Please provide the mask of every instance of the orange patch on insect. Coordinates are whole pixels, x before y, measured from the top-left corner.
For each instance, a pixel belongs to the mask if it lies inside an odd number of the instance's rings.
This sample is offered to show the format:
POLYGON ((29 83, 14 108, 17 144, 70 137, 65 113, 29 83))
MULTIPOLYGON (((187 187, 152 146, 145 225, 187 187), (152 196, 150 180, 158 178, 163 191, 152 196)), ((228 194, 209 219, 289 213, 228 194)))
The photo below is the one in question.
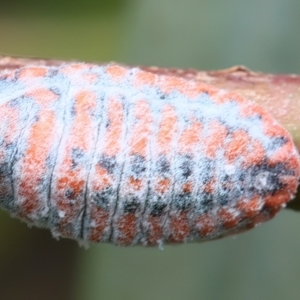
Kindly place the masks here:
POLYGON ((71 141, 72 139, 72 148, 76 147, 84 150, 88 150, 91 142, 91 128, 93 128, 92 113, 96 107, 97 101, 96 94, 87 90, 80 90, 75 96, 76 101, 75 104, 75 119, 73 123, 71 141))
POLYGON ((146 85, 147 86, 155 87, 157 83, 158 78, 157 75, 154 74, 149 72, 142 71, 138 71, 135 75, 132 81, 133 86, 139 89, 144 86, 146 85))
MULTIPOLYGON (((70 196, 71 199, 75 199, 77 197, 82 193, 83 189, 85 186, 85 180, 83 179, 78 178, 79 176, 78 172, 69 170, 68 172, 65 172, 66 176, 60 176, 60 177, 57 182, 57 189, 63 191, 67 191, 67 189, 71 190, 73 192, 70 196)), ((61 201, 58 201, 58 205, 61 205, 62 208, 66 208, 70 207, 68 202, 64 202, 63 198, 61 201)))
POLYGON ((280 206, 276 206, 278 207, 263 207, 265 208, 261 212, 257 214, 249 220, 249 222, 247 225, 247 230, 252 228, 259 224, 267 221, 273 218, 276 214, 282 207, 280 206))
POLYGON ((138 100, 135 105, 134 110, 134 115, 136 120, 131 130, 131 136, 129 145, 130 149, 130 155, 138 154, 144 157, 147 157, 150 139, 152 132, 151 127, 153 120, 149 104, 146 100, 138 100))
POLYGON ((108 101, 107 116, 108 114, 108 128, 104 135, 103 140, 103 152, 109 156, 113 156, 119 153, 121 149, 121 145, 122 141, 121 140, 123 131, 124 113, 122 103, 118 100, 114 98, 110 98, 108 101))
POLYGON ((174 148, 173 142, 177 132, 178 132, 178 118, 175 110, 173 106, 172 106, 168 104, 164 105, 161 114, 161 120, 159 125, 159 129, 156 135, 157 152, 159 153, 166 154, 173 152, 174 148))
MULTIPOLYGON (((2 123, 0 134, 2 135, 3 141, 7 144, 11 144, 12 142, 16 142, 16 139, 21 132, 20 119, 20 112, 17 107, 12 106, 8 105, 2 105, 0 111, 0 115, 1 125, 2 123), (14 120, 14 122, 11 121, 14 120)), ((0 152, 2 149, 2 147, 0 147, 0 152)), ((4 146, 3 149, 4 151, 4 146)))
MULTIPOLYGON (((36 173, 42 167, 41 164, 46 164, 46 159, 49 154, 49 150, 53 142, 58 124, 56 123, 56 119, 54 111, 42 111, 39 116, 39 121, 33 124, 30 129, 30 133, 28 137, 28 147, 26 152, 24 156, 24 166, 28 167, 32 167, 32 170, 36 169, 36 173), (39 146, 36 145, 36 141, 40 141, 39 146), (26 161, 29 165, 27 166, 26 161)), ((31 173, 35 175, 35 172, 31 173)))
POLYGON ((50 104, 54 102, 60 97, 50 90, 45 88, 38 88, 40 89, 36 89, 25 94, 25 96, 33 98, 37 104, 41 105, 42 108, 43 106, 44 105, 52 105, 50 104))
POLYGON ((181 188, 182 190, 182 192, 187 193, 191 193, 193 189, 193 183, 191 182, 187 182, 183 184, 181 188))
POLYGON ((161 240, 164 238, 163 227, 163 217, 161 216, 150 216, 148 220, 147 219, 148 224, 147 237, 146 239, 148 244, 151 245, 155 245, 161 240))
POLYGON ((298 190, 297 189, 299 182, 298 177, 299 179, 299 175, 297 173, 297 177, 293 176, 282 176, 281 179, 282 184, 285 185, 285 189, 289 191, 289 193, 296 193, 294 192, 298 190))
POLYGON ((103 190, 110 186, 114 183, 115 179, 113 175, 108 173, 108 172, 106 169, 102 168, 98 165, 96 165, 95 170, 95 174, 93 178, 92 177, 93 190, 100 191, 98 190, 103 190))
POLYGON ((228 102, 233 101, 237 103, 242 107, 245 103, 246 105, 248 101, 243 97, 238 94, 233 92, 229 92, 224 90, 225 91, 220 91, 214 99, 214 102, 218 104, 222 104, 228 102))
POLYGON ((192 153, 197 151, 197 147, 199 144, 201 131, 203 127, 201 123, 197 121, 193 121, 191 125, 182 132, 178 143, 178 147, 180 152, 183 153, 192 153))
POLYGON ((94 134, 97 123, 92 117, 91 113, 97 106, 96 95, 92 92, 85 90, 81 90, 75 95, 74 108, 75 112, 73 117, 72 124, 70 128, 64 145, 65 149, 62 160, 58 161, 58 170, 55 169, 56 179, 53 195, 54 204, 61 213, 59 224, 59 229, 61 233, 73 235, 76 234, 67 229, 71 224, 75 223, 83 209, 84 205, 84 193, 86 186, 86 178, 89 166, 84 163, 84 158, 91 155, 91 150, 96 138, 94 134), (80 160, 74 163, 74 150, 79 151, 82 162, 80 160))
POLYGON ((287 190, 280 190, 278 191, 272 195, 267 195, 265 198, 265 206, 272 210, 273 209, 279 209, 285 206, 285 205, 290 199, 290 195, 285 191, 287 190))
POLYGON ((179 92, 182 94, 184 94, 186 90, 186 86, 190 83, 182 78, 169 76, 162 76, 164 75, 160 76, 158 81, 158 85, 163 93, 167 94, 173 92, 179 92))
POLYGON ((16 79, 16 74, 17 76, 16 72, 9 70, 5 70, 1 72, 0 75, 0 80, 10 80, 12 81, 16 79))
POLYGON ((90 69, 90 68, 94 66, 92 64, 80 63, 75 63, 71 64, 62 66, 59 70, 62 74, 73 76, 79 71, 85 71, 90 69))
POLYGON ((199 97, 201 97, 205 96, 210 98, 213 100, 218 96, 219 90, 215 88, 211 85, 203 83, 197 82, 191 82, 187 81, 186 90, 185 88, 184 95, 186 96, 191 100, 193 100, 199 97))
POLYGON ((243 166, 248 167, 249 167, 260 164, 264 159, 266 157, 266 153, 263 147, 262 143, 257 140, 255 140, 251 139, 249 146, 248 144, 249 150, 245 153, 243 155, 243 166))
POLYGON ((40 196, 37 187, 40 186, 42 179, 47 173, 47 159, 49 156, 53 146, 53 142, 56 138, 56 134, 58 130, 59 125, 56 118, 55 112, 49 107, 51 103, 57 100, 58 96, 51 92, 45 89, 37 89, 30 94, 35 100, 39 104, 44 108, 39 111, 38 116, 38 122, 34 122, 30 128, 28 137, 27 138, 28 144, 21 163, 21 177, 18 189, 18 193, 20 197, 23 197, 22 202, 22 210, 21 214, 29 214, 35 211, 41 205, 39 200, 40 196), (37 147, 36 141, 40 141, 37 147))
POLYGON ((278 124, 273 120, 272 121, 271 116, 267 116, 269 117, 264 117, 264 133, 270 137, 285 137, 287 136, 287 132, 282 126, 278 124))
POLYGON ((36 78, 42 78, 46 76, 48 72, 48 69, 44 67, 27 67, 19 70, 18 79, 22 81, 25 80, 33 80, 36 78))
POLYGON ((260 198, 260 196, 255 196, 251 199, 247 199, 243 200, 237 202, 236 207, 236 209, 240 211, 242 216, 247 219, 254 217, 260 210, 262 207, 262 202, 260 198))
MULTIPOLYGON (((296 155, 294 156, 289 158, 289 160, 285 162, 288 167, 290 167, 291 171, 292 169, 295 177, 296 178, 299 178, 300 174, 300 160, 298 154, 296 157, 296 155)), ((298 179, 294 179, 296 180, 298 179)))
POLYGON ((145 181, 140 179, 136 179, 132 177, 129 177, 129 178, 127 182, 128 186, 127 188, 131 191, 140 191, 145 185, 145 181))
MULTIPOLYGON (((97 104, 96 97, 95 93, 85 90, 80 90, 75 96, 76 101, 74 106, 75 112, 74 120, 72 124, 73 125, 70 129, 70 133, 68 139, 66 147, 67 151, 71 156, 71 149, 81 149, 82 151, 89 150, 91 145, 91 140, 93 140, 92 135, 92 130, 94 123, 92 119, 92 113, 95 108, 97 104)), ((68 160, 73 160, 69 155, 68 160)))
POLYGON ((121 66, 117 65, 109 65, 105 70, 108 75, 110 75, 110 76, 114 82, 118 82, 117 83, 126 79, 126 75, 128 71, 127 69, 121 66))
POLYGON ((117 241, 120 245, 130 245, 134 240, 136 236, 138 231, 137 222, 137 218, 136 214, 132 213, 128 213, 120 216, 116 225, 118 234, 117 241))
POLYGON ((237 130, 232 133, 231 140, 226 146, 225 149, 225 156, 227 159, 229 163, 233 163, 237 158, 242 157, 248 153, 248 147, 251 142, 251 138, 249 136, 245 131, 241 130, 237 130))
POLYGON ((221 225, 227 229, 231 229, 237 226, 240 220, 240 216, 236 212, 229 209, 220 208, 218 211, 217 216, 218 214, 218 218, 220 221, 221 225))
POLYGON ((214 192, 214 191, 216 184, 216 179, 213 179, 211 180, 207 183, 205 184, 204 188, 204 192, 209 194, 213 194, 214 192))
POLYGON ((170 190, 172 186, 172 183, 170 179, 166 178, 158 180, 157 181, 155 184, 155 191, 161 194, 163 194, 170 190))
POLYGON ((198 230, 200 237, 205 237, 210 235, 216 232, 217 230, 216 224, 215 223, 211 215, 207 214, 203 215, 202 215, 196 218, 195 222, 196 226, 197 229, 198 227, 198 230))
POLYGON ((209 129, 208 130, 205 135, 202 136, 202 140, 205 141, 202 146, 204 149, 205 155, 210 158, 214 158, 218 150, 222 150, 224 146, 228 133, 227 129, 223 124, 218 121, 210 121, 207 127, 209 129))
POLYGON ((89 227, 87 240, 94 242, 100 242, 102 239, 105 231, 110 225, 109 217, 110 215, 109 211, 96 206, 94 203, 91 203, 91 208, 90 217, 91 221, 92 219, 93 225, 89 227))
POLYGON ((291 169, 292 170, 299 176, 300 166, 299 156, 293 155, 292 157, 292 153, 296 153, 295 152, 294 146, 292 140, 287 140, 284 145, 277 149, 271 156, 269 160, 270 161, 270 165, 275 165, 279 163, 284 162, 287 168, 291 169))
POLYGON ((266 113, 265 109, 261 106, 254 103, 251 103, 251 106, 250 104, 246 105, 242 105, 240 108, 240 113, 241 117, 262 117, 265 119, 267 116, 269 120, 273 119, 269 116, 271 115, 266 115, 266 113))
POLYGON ((175 215, 177 216, 170 216, 169 219, 169 226, 170 234, 169 241, 172 242, 182 242, 186 240, 189 236, 191 232, 191 227, 190 229, 188 214, 190 212, 182 212, 177 214, 175 215))
POLYGON ((81 77, 81 81, 82 79, 83 83, 94 84, 99 80, 99 75, 95 73, 89 73, 87 74, 83 74, 81 77))

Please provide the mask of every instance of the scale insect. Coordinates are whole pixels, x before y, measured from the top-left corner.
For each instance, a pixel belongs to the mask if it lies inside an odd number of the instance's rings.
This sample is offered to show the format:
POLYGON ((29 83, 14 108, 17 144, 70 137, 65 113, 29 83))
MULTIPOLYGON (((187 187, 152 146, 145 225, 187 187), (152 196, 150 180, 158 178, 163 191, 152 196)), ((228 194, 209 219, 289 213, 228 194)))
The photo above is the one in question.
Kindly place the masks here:
POLYGON ((288 132, 262 107, 237 95, 200 82, 143 71, 138 68, 130 68, 112 64, 101 66, 79 63, 53 67, 39 66, 29 66, 0 73, 0 206, 15 216, 35 226, 49 228, 55 237, 66 237, 85 242, 105 242, 121 245, 155 245, 212 239, 246 230, 273 217, 295 195, 300 173, 299 155, 288 132))

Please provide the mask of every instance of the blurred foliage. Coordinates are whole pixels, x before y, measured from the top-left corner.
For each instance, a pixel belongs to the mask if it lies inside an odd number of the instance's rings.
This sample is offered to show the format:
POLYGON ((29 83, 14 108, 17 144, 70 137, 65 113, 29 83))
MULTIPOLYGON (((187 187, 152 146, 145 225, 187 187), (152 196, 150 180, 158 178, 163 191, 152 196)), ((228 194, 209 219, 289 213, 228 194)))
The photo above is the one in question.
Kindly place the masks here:
POLYGON ((0 211, 0 225, 2 229, 0 235, 1 244, 0 251, 0 289, 1 299, 10 300, 28 300, 41 299, 46 300, 59 299, 63 300, 74 299, 76 295, 73 287, 76 282, 76 261, 80 250, 77 246, 74 241, 66 240, 58 242, 53 239, 48 231, 35 228, 29 229, 27 225, 15 219, 11 219, 7 213, 0 211), (8 230, 3 230, 6 226, 8 230))
POLYGON ((50 13, 61 14, 69 13, 67 14, 78 14, 95 12, 103 14, 114 13, 122 9, 126 4, 127 0, 45 0, 47 1, 39 0, 0 0, 0 6, 2 12, 19 13, 48 14, 50 13))
POLYGON ((79 14, 71 7, 69 12, 53 11, 47 9, 42 13, 33 6, 28 6, 25 10, 20 9, 12 13, 1 9, 0 12, 0 53, 19 56, 62 58, 60 59, 94 60, 102 61, 109 60, 115 60, 121 50, 121 37, 123 33, 124 22, 120 5, 113 13, 111 10, 104 12, 101 8, 84 11, 84 8, 79 14))

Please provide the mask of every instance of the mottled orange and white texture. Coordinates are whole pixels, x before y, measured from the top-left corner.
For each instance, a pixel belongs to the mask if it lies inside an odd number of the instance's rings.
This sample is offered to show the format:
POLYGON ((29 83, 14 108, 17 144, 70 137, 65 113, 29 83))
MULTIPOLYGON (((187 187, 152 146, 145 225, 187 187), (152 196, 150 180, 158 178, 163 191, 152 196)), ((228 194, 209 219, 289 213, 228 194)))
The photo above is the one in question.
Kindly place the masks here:
POLYGON ((54 236, 62 236, 84 241, 107 242, 122 245, 160 245, 164 243, 211 239, 245 230, 273 217, 295 194, 300 174, 299 155, 289 134, 273 117, 260 106, 233 93, 202 83, 177 77, 158 75, 135 68, 128 68, 112 64, 101 66, 77 63, 54 67, 30 66, 0 73, 0 205, 12 214, 32 224, 51 229, 54 236))

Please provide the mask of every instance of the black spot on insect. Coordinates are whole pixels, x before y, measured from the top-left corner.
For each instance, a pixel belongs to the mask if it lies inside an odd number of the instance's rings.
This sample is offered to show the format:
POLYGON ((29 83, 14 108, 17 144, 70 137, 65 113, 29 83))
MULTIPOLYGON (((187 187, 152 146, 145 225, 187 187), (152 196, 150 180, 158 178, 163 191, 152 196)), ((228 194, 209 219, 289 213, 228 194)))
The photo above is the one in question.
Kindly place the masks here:
POLYGON ((180 173, 181 176, 185 179, 186 179, 192 175, 193 169, 193 164, 192 157, 190 156, 185 156, 179 168, 181 172, 180 173))
POLYGON ((225 190, 221 190, 223 191, 220 191, 216 197, 216 198, 218 202, 221 206, 224 206, 228 204, 230 199, 229 192, 225 190))
POLYGON ((140 203, 139 203, 137 198, 133 197, 133 198, 126 200, 124 204, 124 213, 134 213, 139 209, 140 205, 140 203))
POLYGON ((111 156, 111 157, 104 155, 102 155, 98 162, 98 164, 102 167, 100 168, 106 169, 109 174, 113 174, 117 165, 115 156, 111 156))
POLYGON ((288 142, 287 138, 282 136, 280 136, 272 138, 272 142, 271 146, 273 150, 274 148, 274 150, 280 148, 288 142))
POLYGON ((76 168, 79 164, 82 164, 84 156, 84 151, 79 148, 73 148, 72 151, 71 155, 72 159, 72 168, 76 168))
POLYGON ((1 141, 0 139, 0 147, 5 150, 5 153, 6 151, 7 155, 11 155, 12 152, 16 149, 17 145, 17 144, 16 142, 8 143, 7 143, 3 140, 1 141))
POLYGON ((72 116, 74 118, 75 117, 77 113, 75 105, 75 101, 74 101, 71 106, 70 111, 71 118, 72 116))
POLYGON ((49 71, 48 72, 47 76, 51 78, 54 77, 56 77, 58 73, 58 69, 56 68, 51 68, 47 70, 49 71))
POLYGON ((146 170, 146 162, 145 158, 137 154, 136 154, 130 157, 130 164, 131 174, 136 178, 141 177, 146 170))
POLYGON ((227 174, 222 174, 224 175, 220 177, 220 184, 217 191, 216 198, 217 202, 222 206, 224 206, 228 204, 231 199, 232 201, 234 197, 233 193, 234 194, 229 188, 229 185, 233 183, 232 182, 231 177, 227 174))
POLYGON ((167 204, 165 203, 156 202, 151 205, 151 210, 150 215, 155 217, 160 216, 165 212, 165 208, 167 207, 167 204))
POLYGON ((53 156, 52 158, 50 154, 49 156, 47 156, 45 160, 45 164, 48 169, 52 169, 53 167, 53 156))
POLYGON ((68 199, 73 199, 75 197, 75 193, 74 193, 73 189, 70 189, 70 188, 66 190, 65 195, 68 199))
POLYGON ((59 96, 61 95, 61 91, 56 87, 51 87, 49 90, 56 95, 59 96))
POLYGON ((111 120, 109 119, 108 119, 105 124, 105 128, 108 129, 111 124, 111 120))
POLYGON ((246 177, 244 181, 248 191, 254 193, 264 196, 268 194, 273 194, 278 191, 285 187, 285 184, 281 182, 281 177, 288 175, 293 175, 293 171, 287 169, 284 163, 279 163, 271 167, 267 162, 263 162, 262 164, 249 168, 249 174, 248 178, 246 177))
POLYGON ((238 179, 237 177, 238 181, 243 182, 245 181, 246 177, 246 170, 241 170, 238 174, 238 179))
POLYGON ((278 208, 274 207, 273 207, 269 205, 264 204, 260 211, 260 215, 261 214, 272 216, 277 212, 278 208))
POLYGON ((2 74, 0 78, 0 85, 2 85, 1 87, 2 89, 2 86, 5 87, 11 82, 11 79, 10 79, 8 74, 2 74))
POLYGON ((186 193, 180 193, 174 196, 173 203, 176 209, 182 211, 189 209, 191 206, 192 200, 190 191, 186 193))
POLYGON ((200 96, 201 96, 204 97, 202 96, 206 97, 210 95, 211 94, 207 91, 204 90, 202 91, 200 96))
POLYGON ((205 213, 206 212, 210 211, 213 207, 214 206, 213 199, 213 195, 210 193, 203 193, 200 198, 199 201, 200 199, 201 211, 202 209, 205 213))
POLYGON ((157 161, 156 164, 157 172, 162 175, 165 175, 170 172, 170 164, 166 157, 165 156, 161 156, 157 161))
POLYGON ((31 118, 31 122, 34 123, 38 123, 40 118, 40 116, 39 115, 35 115, 31 118))
POLYGON ((211 159, 205 158, 201 161, 201 164, 199 172, 199 177, 200 175, 199 181, 204 184, 208 183, 212 178, 214 174, 214 170, 215 168, 214 164, 215 164, 211 159))
POLYGON ((5 176, 9 176, 11 175, 11 171, 9 167, 8 163, 0 163, 0 176, 7 177, 5 176))
POLYGON ((23 98, 24 97, 20 97, 13 99, 8 102, 8 106, 13 107, 20 107, 20 104, 24 101, 23 98))
POLYGON ((96 206, 100 207, 101 208, 106 210, 109 209, 109 200, 114 193, 112 189, 110 188, 108 188, 104 190, 99 192, 99 191, 94 193, 92 197, 92 201, 95 202, 96 206))
POLYGON ((230 178, 231 177, 227 174, 225 174, 222 179, 224 182, 228 181, 230 178))
POLYGON ((17 209, 15 204, 14 197, 13 193, 10 191, 6 191, 2 192, 1 190, 0 199, 0 203, 2 207, 6 209, 12 213, 17 213, 17 209))

